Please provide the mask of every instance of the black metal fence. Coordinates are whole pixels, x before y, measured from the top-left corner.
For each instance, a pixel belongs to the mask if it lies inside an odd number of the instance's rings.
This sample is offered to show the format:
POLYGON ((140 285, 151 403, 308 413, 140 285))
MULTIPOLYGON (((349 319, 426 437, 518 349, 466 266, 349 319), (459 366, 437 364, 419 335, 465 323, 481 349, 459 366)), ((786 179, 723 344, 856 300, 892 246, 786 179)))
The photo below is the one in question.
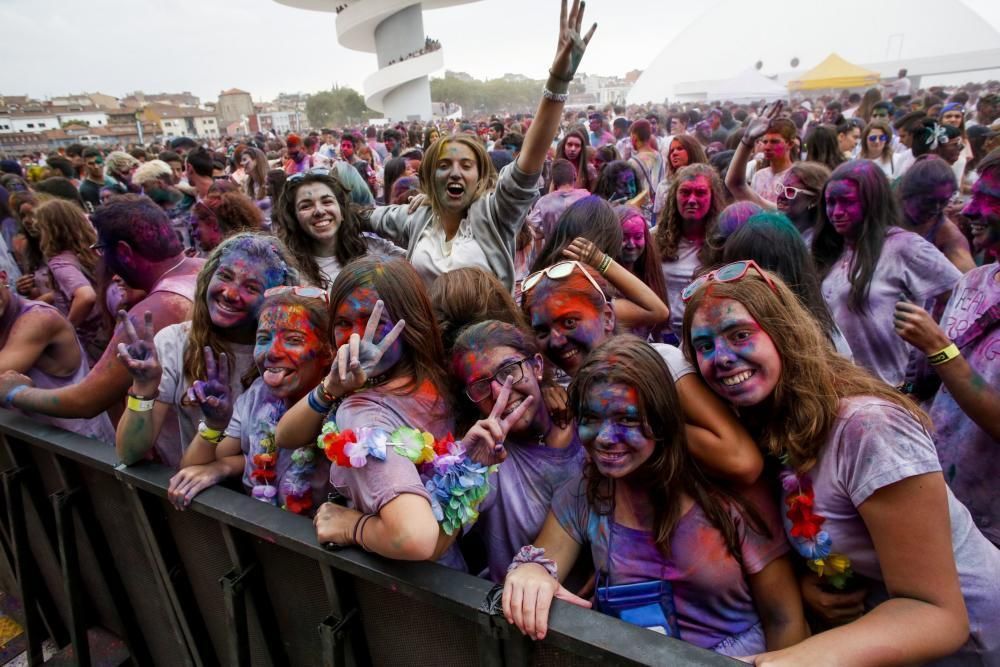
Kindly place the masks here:
POLYGON ((542 643, 529 641, 502 619, 479 610, 492 586, 489 582, 430 563, 391 562, 353 548, 331 553, 316 545, 312 523, 223 487, 202 492, 185 512, 176 511, 165 500, 170 471, 159 465, 118 466, 114 448, 0 409, 0 453, 5 511, 0 514, 0 586, 23 600, 29 664, 41 664, 41 642, 49 636, 60 646, 72 645, 78 665, 92 664, 88 633, 98 629, 120 638, 136 665, 478 665, 492 666, 604 664, 641 665, 727 665, 729 659, 557 600, 553 605, 548 636, 542 643))

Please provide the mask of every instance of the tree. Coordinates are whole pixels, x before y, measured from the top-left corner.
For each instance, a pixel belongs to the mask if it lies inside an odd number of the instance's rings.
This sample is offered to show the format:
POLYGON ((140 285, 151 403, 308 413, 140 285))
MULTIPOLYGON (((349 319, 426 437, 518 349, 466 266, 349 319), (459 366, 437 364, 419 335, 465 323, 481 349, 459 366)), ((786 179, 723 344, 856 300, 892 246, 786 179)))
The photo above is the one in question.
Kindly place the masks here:
POLYGON ((504 78, 483 81, 446 74, 444 78, 430 80, 432 101, 460 105, 466 115, 489 113, 533 112, 541 95, 543 81, 504 78))
POLYGON ((305 105, 305 112, 310 125, 314 128, 318 128, 330 126, 341 126, 361 123, 376 113, 367 107, 362 96, 356 91, 350 88, 335 88, 330 91, 323 91, 310 96, 305 105))

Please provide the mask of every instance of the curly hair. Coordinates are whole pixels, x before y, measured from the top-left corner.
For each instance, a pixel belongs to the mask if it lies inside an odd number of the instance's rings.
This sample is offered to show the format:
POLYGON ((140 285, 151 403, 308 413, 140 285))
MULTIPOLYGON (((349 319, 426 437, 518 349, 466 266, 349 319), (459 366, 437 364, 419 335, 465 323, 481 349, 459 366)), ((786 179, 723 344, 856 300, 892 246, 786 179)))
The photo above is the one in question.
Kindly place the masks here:
MULTIPOLYGON (((710 522, 721 533, 730 555, 743 565, 739 531, 728 508, 736 505, 753 531, 769 536, 768 529, 752 506, 712 482, 695 462, 688 449, 680 400, 665 361, 648 343, 632 335, 620 335, 608 339, 590 353, 569 387, 569 406, 578 421, 587 417, 585 405, 588 394, 597 383, 618 383, 633 388, 638 396, 639 416, 646 436, 655 442, 652 455, 632 475, 636 487, 648 490, 649 505, 653 511, 653 540, 660 552, 669 558, 671 536, 681 518, 682 495, 686 494, 696 502, 710 522)), ((616 480, 602 476, 591 457, 584 466, 587 502, 597 514, 613 515, 616 480)))
POLYGON ((227 238, 238 232, 245 232, 262 231, 263 216, 260 210, 249 196, 238 191, 227 191, 220 194, 211 193, 202 201, 197 202, 192 209, 192 214, 195 220, 214 221, 218 227, 223 238, 227 238))
POLYGON ((65 251, 73 253, 78 259, 85 275, 92 283, 95 279, 99 256, 90 248, 97 240, 97 235, 89 220, 80 208, 67 200, 53 198, 41 204, 34 210, 34 222, 40 248, 45 258, 49 259, 65 251))
POLYGON ((808 471, 815 465, 838 416, 841 399, 856 396, 870 396, 888 401, 908 411, 928 429, 930 425, 929 419, 914 402, 834 350, 814 317, 789 287, 775 274, 767 273, 775 289, 754 273, 749 273, 742 280, 731 282, 711 282, 698 289, 687 304, 683 323, 684 353, 700 373, 691 336, 692 319, 707 300, 730 299, 740 302, 772 341, 781 359, 780 379, 765 409, 741 411, 741 420, 747 425, 756 442, 766 451, 777 457, 786 457, 790 465, 800 472, 808 471))
MULTIPOLYGON (((711 190, 711 203, 705 218, 705 238, 711 238, 714 234, 714 230, 719 214, 726 205, 723 185, 716 171, 709 164, 695 163, 682 168, 678 172, 669 189, 666 202, 655 230, 655 238, 662 261, 676 261, 678 257, 678 249, 682 236, 684 222, 678 204, 678 192, 681 185, 700 176, 705 176, 711 190)), ((698 260, 705 266, 710 259, 710 249, 707 244, 703 244, 698 254, 698 260)))
POLYGON ((260 276, 264 289, 281 285, 297 285, 300 281, 296 262, 282 242, 276 238, 262 233, 239 233, 227 239, 214 249, 198 274, 193 302, 190 332, 186 344, 183 357, 184 378, 188 383, 205 377, 204 349, 209 346, 217 356, 224 352, 228 354, 231 372, 235 361, 235 356, 219 328, 213 324, 209 311, 207 295, 209 284, 227 256, 232 252, 241 251, 249 256, 263 260, 265 267, 260 276))
POLYGON ((327 288, 330 283, 323 276, 315 259, 311 238, 305 235, 299 223, 296 208, 296 194, 301 187, 314 183, 324 184, 333 192, 341 212, 342 220, 337 231, 335 255, 341 266, 345 266, 352 260, 366 254, 367 246, 361 233, 361 222, 357 208, 350 199, 350 191, 341 181, 336 171, 332 170, 327 174, 308 172, 300 179, 286 181, 272 215, 277 221, 276 229, 277 235, 298 260, 303 277, 314 285, 327 288))

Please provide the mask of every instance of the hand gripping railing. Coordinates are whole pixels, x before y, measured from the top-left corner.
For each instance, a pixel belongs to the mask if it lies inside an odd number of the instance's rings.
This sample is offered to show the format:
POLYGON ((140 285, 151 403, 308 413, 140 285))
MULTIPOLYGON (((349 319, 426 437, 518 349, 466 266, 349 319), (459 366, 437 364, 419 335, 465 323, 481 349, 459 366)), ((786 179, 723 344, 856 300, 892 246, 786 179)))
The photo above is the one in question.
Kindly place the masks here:
POLYGON ((165 500, 171 471, 156 464, 119 467, 112 447, 0 409, 0 465, 2 469, 4 510, 0 515, 0 581, 24 602, 29 664, 41 664, 41 641, 49 635, 59 646, 72 645, 78 665, 90 665, 93 648, 86 638, 98 631, 121 638, 135 665, 482 665, 575 664, 638 665, 723 665, 735 662, 689 645, 557 600, 552 607, 548 637, 542 642, 530 642, 502 619, 479 610, 491 588, 490 582, 431 563, 392 562, 353 548, 330 553, 317 545, 311 521, 263 504, 229 488, 216 487, 199 494, 186 512, 175 511, 165 500))

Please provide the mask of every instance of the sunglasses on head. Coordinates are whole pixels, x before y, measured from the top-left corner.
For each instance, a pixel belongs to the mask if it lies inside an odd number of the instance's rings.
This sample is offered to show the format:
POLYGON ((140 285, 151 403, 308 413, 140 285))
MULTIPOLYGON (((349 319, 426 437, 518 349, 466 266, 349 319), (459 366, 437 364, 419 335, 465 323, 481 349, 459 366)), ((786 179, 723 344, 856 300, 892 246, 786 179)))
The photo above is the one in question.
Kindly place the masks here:
POLYGON ((578 269, 590 283, 601 297, 604 303, 608 303, 605 293, 594 279, 579 261, 563 261, 546 268, 542 270, 531 274, 525 278, 522 284, 522 293, 525 294, 538 285, 542 278, 546 277, 552 280, 561 280, 565 279, 571 275, 573 271, 578 269))
POLYGON ((282 294, 292 294, 299 297, 320 299, 327 304, 329 297, 327 291, 321 288, 312 286, 277 286, 267 289, 264 293, 264 298, 282 294))
POLYGON ((772 290, 777 293, 776 285, 754 260, 740 260, 726 265, 709 273, 698 277, 685 288, 681 294, 682 302, 688 302, 701 287, 711 282, 737 282, 744 278, 751 269, 756 271, 772 290))
POLYGON ((304 179, 305 175, 309 174, 313 174, 322 176, 326 176, 330 174, 331 170, 324 167, 317 167, 288 176, 285 183, 295 183, 304 179))

